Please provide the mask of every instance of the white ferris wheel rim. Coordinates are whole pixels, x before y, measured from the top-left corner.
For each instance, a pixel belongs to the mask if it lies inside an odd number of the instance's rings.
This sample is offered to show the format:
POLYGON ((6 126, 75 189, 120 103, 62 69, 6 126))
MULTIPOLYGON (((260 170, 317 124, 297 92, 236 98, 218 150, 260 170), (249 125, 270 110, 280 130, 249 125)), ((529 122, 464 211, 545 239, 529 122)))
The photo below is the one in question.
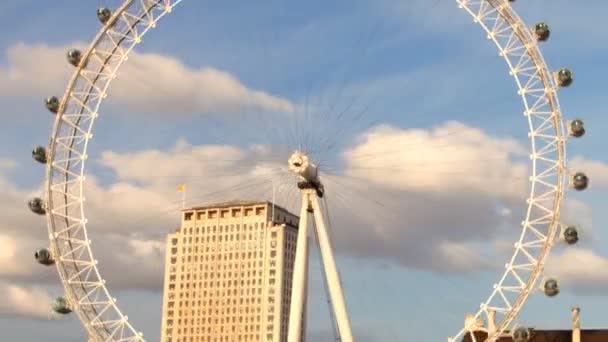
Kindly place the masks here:
MULTIPOLYGON (((141 43, 141 38, 183 0, 125 0, 82 55, 82 61, 77 68, 60 103, 49 144, 45 198, 47 209, 47 222, 52 251, 68 299, 84 325, 91 339, 95 341, 144 341, 143 334, 137 332, 116 304, 98 270, 86 229, 87 222, 84 207, 84 175, 88 144, 92 136, 92 129, 101 104, 116 73, 134 47, 141 43)), ((487 341, 493 342, 509 328, 538 282, 559 228, 560 207, 567 182, 565 143, 567 136, 557 96, 557 88, 551 72, 547 66, 533 34, 511 7, 508 0, 455 0, 459 6, 472 16, 495 44, 514 78, 525 109, 524 114, 528 119, 532 168, 530 194, 527 202, 528 206, 519 239, 514 243, 514 252, 500 280, 494 287, 487 300, 482 303, 474 318, 488 318, 491 311, 503 317, 487 341)), ((454 341, 469 333, 469 327, 465 327, 447 340, 454 341)))

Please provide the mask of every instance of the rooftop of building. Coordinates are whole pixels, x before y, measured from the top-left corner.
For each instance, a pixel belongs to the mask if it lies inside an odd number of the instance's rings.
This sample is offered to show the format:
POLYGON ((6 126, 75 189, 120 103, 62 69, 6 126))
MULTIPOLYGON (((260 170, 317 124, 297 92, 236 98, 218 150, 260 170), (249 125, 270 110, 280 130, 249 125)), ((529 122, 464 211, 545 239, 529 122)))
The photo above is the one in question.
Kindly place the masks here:
MULTIPOLYGON (((270 224, 275 225, 280 225, 284 224, 287 226, 298 229, 298 224, 299 216, 293 213, 281 206, 277 205, 272 202, 263 200, 229 200, 231 201, 218 202, 200 206, 195 206, 183 209, 181 210, 186 216, 190 212, 198 212, 208 210, 214 211, 219 209, 242 208, 247 208, 263 206, 270 209, 274 204, 274 208, 277 212, 279 220, 273 219, 270 224), (295 217, 295 222, 283 215, 283 219, 281 222, 281 211, 295 217)), ((176 232, 180 231, 181 227, 177 227, 175 231, 176 232)))
POLYGON ((214 209, 218 209, 236 207, 244 207, 262 205, 273 206, 278 209, 292 213, 283 207, 269 201, 255 200, 231 200, 229 201, 221 202, 209 204, 201 206, 196 206, 183 209, 182 211, 199 210, 214 209))
MULTIPOLYGON (((542 330, 531 327, 527 328, 530 338, 525 342, 608 342, 608 329, 581 329, 580 324, 580 308, 574 306, 571 310, 572 318, 572 329, 552 329, 542 330)), ((495 316, 489 316, 490 321, 484 324, 483 321, 476 323, 477 328, 471 333, 465 333, 461 341, 464 342, 485 341, 488 336, 487 331, 495 329, 496 325, 495 316)), ((504 337, 497 338, 496 342, 515 342, 507 330, 504 337)), ((470 320, 471 316, 468 313, 465 317, 465 325, 470 320)))
MULTIPOLYGON (((527 342, 573 342, 572 330, 538 330, 530 329, 530 338, 527 342)), ((600 329, 581 329, 581 342, 604 342, 608 341, 608 330, 600 329)), ((484 341, 488 336, 487 332, 478 331, 474 333, 476 341, 484 341)), ((509 337, 502 337, 497 340, 497 342, 514 342, 513 338, 509 337)), ((473 340, 468 333, 462 340, 464 342, 472 342, 473 340)))

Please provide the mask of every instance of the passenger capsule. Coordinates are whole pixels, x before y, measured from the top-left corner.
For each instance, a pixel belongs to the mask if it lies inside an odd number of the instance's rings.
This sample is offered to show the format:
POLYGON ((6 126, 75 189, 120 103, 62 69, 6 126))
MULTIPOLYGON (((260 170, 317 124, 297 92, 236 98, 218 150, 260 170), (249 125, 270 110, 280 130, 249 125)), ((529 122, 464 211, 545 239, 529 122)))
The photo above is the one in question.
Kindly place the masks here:
POLYGON ((41 198, 36 197, 36 198, 31 199, 28 203, 28 205, 31 211, 39 215, 45 215, 46 213, 44 202, 41 198))
POLYGON ((32 158, 38 162, 44 164, 48 163, 47 162, 47 155, 46 148, 42 146, 36 146, 32 151, 32 158))
POLYGON ((570 226, 565 229, 563 233, 563 237, 566 243, 570 245, 573 245, 577 243, 579 239, 578 232, 577 228, 573 226, 570 226))
POLYGON ((571 85, 573 81, 573 76, 572 72, 568 69, 567 68, 563 68, 558 71, 557 76, 557 81, 560 87, 567 87, 571 85))
POLYGON ((549 38, 550 34, 550 28, 546 23, 542 22, 537 24, 536 23, 534 31, 538 41, 545 41, 549 38))
POLYGON ((530 339, 530 333, 529 329, 522 327, 517 327, 512 333, 512 340, 515 342, 528 342, 530 339))
POLYGON ((57 312, 55 313, 64 314, 62 315, 68 314, 72 312, 72 310, 67 300, 63 297, 59 297, 57 298, 56 298, 52 306, 53 311, 57 312))
POLYGON ((546 296, 550 297, 554 297, 558 295, 560 291, 559 286, 557 280, 553 279, 549 279, 545 281, 543 290, 546 296))
POLYGON ((58 98, 54 96, 53 96, 46 99, 45 100, 45 105, 48 110, 55 114, 58 112, 60 103, 58 98))
POLYGON ((575 189, 579 191, 585 190, 588 187, 589 181, 588 177, 583 173, 581 172, 577 172, 572 178, 572 184, 574 188, 575 189))
POLYGON ((110 9, 106 8, 101 8, 97 9, 97 16, 101 23, 105 25, 110 19, 112 15, 112 13, 110 9))
POLYGON ((159 2, 155 0, 148 0, 146 6, 146 10, 149 11, 154 8, 158 6, 159 6, 159 2))
POLYGON ((586 133, 583 120, 578 119, 571 121, 569 128, 569 134, 573 137, 581 137, 586 133))
POLYGON ((82 54, 79 50, 75 49, 70 49, 67 54, 67 56, 68 62, 74 66, 78 66, 80 63, 82 59, 82 54))
POLYGON ((47 249, 41 249, 37 251, 36 251, 34 255, 36 260, 41 264, 47 266, 52 265, 55 263, 49 250, 47 249))

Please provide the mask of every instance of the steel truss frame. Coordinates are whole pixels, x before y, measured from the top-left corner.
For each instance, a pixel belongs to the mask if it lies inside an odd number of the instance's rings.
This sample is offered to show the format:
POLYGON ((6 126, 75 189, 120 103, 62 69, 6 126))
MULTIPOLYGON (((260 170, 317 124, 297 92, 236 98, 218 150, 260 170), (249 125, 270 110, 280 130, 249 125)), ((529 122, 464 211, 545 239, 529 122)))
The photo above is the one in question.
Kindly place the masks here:
MULTIPOLYGON (((182 0, 125 0, 122 6, 114 11, 112 17, 103 27, 82 56, 82 60, 70 81, 61 101, 52 132, 49 146, 45 195, 49 236, 58 271, 68 300, 84 325, 92 341, 120 341, 131 342, 144 340, 121 311, 108 290, 97 267, 98 263, 93 254, 86 227, 84 184, 87 150, 102 101, 107 97, 110 84, 134 47, 141 43, 144 35, 179 4, 182 0)), ((482 303, 475 317, 488 319, 491 311, 496 311, 500 319, 496 329, 487 341, 492 342, 512 327, 515 317, 537 285, 559 228, 560 207, 567 183, 566 154, 565 150, 566 132, 557 97, 557 87, 552 73, 545 63, 533 33, 513 10, 507 0, 456 0, 459 6, 472 16, 495 45, 505 61, 516 84, 524 106, 524 114, 528 121, 532 168, 528 206, 521 233, 514 245, 514 252, 501 279, 496 283, 488 299, 482 303)), ((467 333, 471 327, 465 327, 448 341, 455 341, 467 333)))
POLYGON ((307 285, 309 254, 308 242, 309 238, 308 229, 308 215, 312 213, 314 221, 315 234, 318 238, 319 247, 323 264, 323 270, 327 284, 331 304, 337 325, 340 342, 353 342, 352 331, 342 287, 333 252, 328 230, 321 209, 318 196, 315 189, 304 189, 302 195, 301 208, 293 275, 291 304, 290 309, 288 335, 288 342, 301 342, 302 330, 304 319, 308 286, 307 285))
MULTIPOLYGON (((513 77, 524 106, 523 115, 527 118, 531 148, 531 161, 530 192, 527 202, 528 206, 519 239, 514 243, 514 252, 510 260, 505 266, 505 271, 498 283, 494 284, 492 292, 486 301, 482 303, 474 318, 490 321, 495 311, 497 322, 495 331, 489 333, 488 342, 494 342, 511 327, 517 315, 530 295, 536 288, 543 272, 546 261, 560 226, 560 212, 562 200, 568 183, 567 176, 565 143, 567 135, 557 96, 557 87, 554 76, 544 60, 534 33, 515 12, 507 0, 457 0, 459 7, 465 10, 485 31, 488 39, 494 43, 509 69, 509 74, 513 77)), ((470 326, 466 326, 447 341, 452 342, 468 333, 473 341, 477 341, 470 326)))

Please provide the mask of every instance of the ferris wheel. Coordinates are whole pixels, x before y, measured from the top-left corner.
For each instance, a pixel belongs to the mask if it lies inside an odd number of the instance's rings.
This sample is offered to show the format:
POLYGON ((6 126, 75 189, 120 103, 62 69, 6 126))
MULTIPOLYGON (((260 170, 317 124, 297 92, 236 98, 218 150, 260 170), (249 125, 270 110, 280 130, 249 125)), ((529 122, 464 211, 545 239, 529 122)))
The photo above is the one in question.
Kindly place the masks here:
MULTIPOLYGON (((99 8, 96 14, 103 27, 85 51, 73 49, 67 52, 68 62, 76 68, 63 97, 49 97, 45 102, 46 108, 56 115, 49 145, 36 147, 32 152, 34 159, 47 165, 45 197, 32 199, 28 204, 32 211, 47 218, 50 248, 37 251, 35 257, 43 265, 56 265, 66 295, 55 302, 54 310, 60 314, 77 313, 92 341, 144 341, 143 334, 137 331, 120 309, 101 276, 88 233, 84 194, 87 153, 101 104, 106 99, 110 85, 134 48, 142 42, 142 37, 157 25, 160 19, 174 10, 181 0, 126 0, 118 9, 99 8)), ((548 40, 551 32, 547 24, 526 25, 511 6, 512 0, 456 0, 457 5, 471 16, 495 45, 516 85, 524 107, 523 115, 528 122, 531 164, 530 187, 525 216, 522 221, 520 234, 514 243, 512 256, 505 265, 505 270, 477 311, 448 341, 456 341, 468 335, 472 341, 495 341, 508 332, 523 342, 530 332, 514 323, 528 297, 539 290, 548 296, 559 294, 558 280, 542 276, 550 250, 558 237, 570 245, 578 242, 578 229, 560 222, 560 209, 564 195, 570 187, 579 191, 587 188, 590 179, 582 172, 572 172, 567 168, 566 143, 569 137, 582 137, 585 133, 584 122, 578 119, 570 121, 563 119, 558 99, 558 90, 573 83, 573 73, 565 67, 553 72, 547 65, 539 48, 540 43, 548 40), (480 326, 479 320, 498 322, 490 330, 480 326), (475 333, 485 329, 483 338, 475 333)), ((353 338, 343 295, 330 244, 327 238, 319 202, 325 192, 315 162, 299 150, 289 158, 287 167, 302 179, 298 186, 302 193, 302 217, 313 211, 319 236, 324 240, 324 259, 335 313, 342 341, 351 342, 353 338)), ((296 265, 290 325, 291 331, 298 331, 301 326, 297 313, 302 312, 306 265, 305 229, 300 229, 296 265)), ((289 341, 297 341, 297 336, 290 336, 289 341)))

